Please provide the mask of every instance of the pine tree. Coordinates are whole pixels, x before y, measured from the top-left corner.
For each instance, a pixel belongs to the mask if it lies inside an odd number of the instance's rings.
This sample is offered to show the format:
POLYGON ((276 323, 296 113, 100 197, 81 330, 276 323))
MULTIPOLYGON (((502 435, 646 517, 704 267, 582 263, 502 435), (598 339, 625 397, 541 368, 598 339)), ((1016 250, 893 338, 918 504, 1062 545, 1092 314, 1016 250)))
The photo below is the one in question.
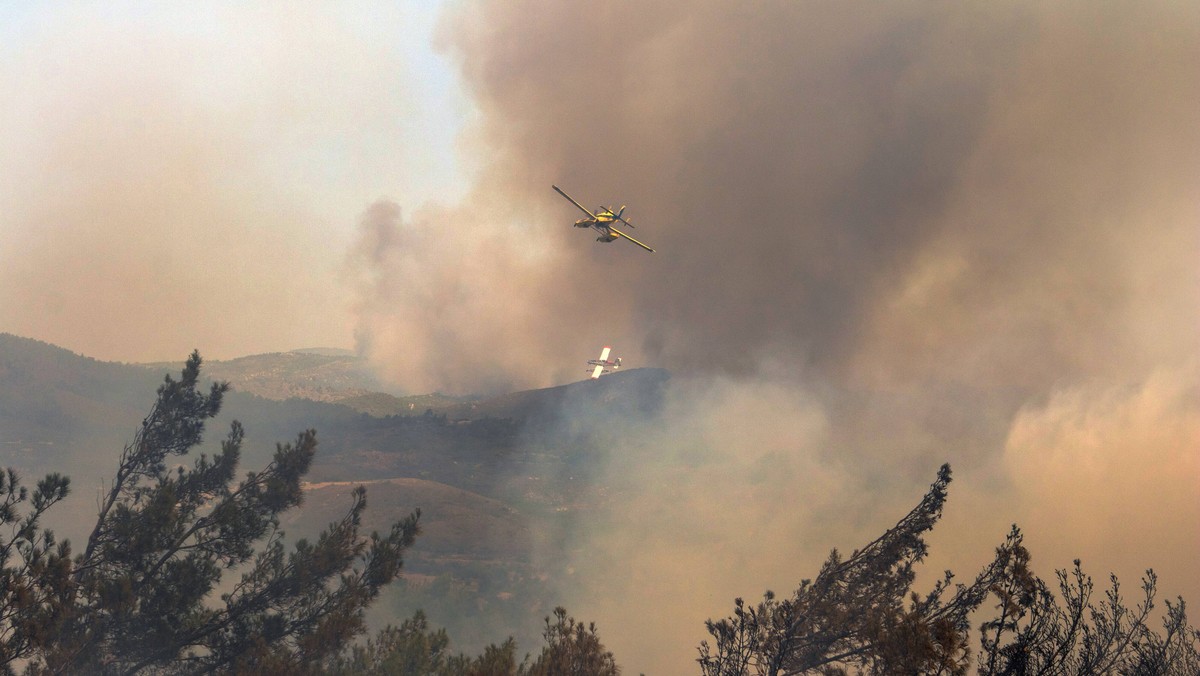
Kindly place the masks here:
MULTIPOLYGON (((701 642, 698 661, 705 676, 778 675, 804 673, 843 673, 850 668, 869 673, 965 674, 970 662, 968 614, 980 605, 1002 570, 997 563, 988 567, 969 585, 953 585, 950 571, 923 597, 911 592, 916 565, 926 557, 928 549, 923 537, 940 519, 951 477, 949 465, 942 465, 937 478, 919 504, 879 538, 845 558, 834 549, 815 579, 803 580, 791 598, 780 600, 769 590, 758 605, 749 608, 742 599, 736 599, 734 614, 725 619, 705 622, 714 643, 701 642)), ((1020 545, 1019 537, 1001 548, 1006 551, 1020 545)))
POLYGON ((612 653, 606 650, 599 638, 595 625, 590 623, 586 626, 568 615, 564 608, 559 607, 554 610, 554 622, 547 616, 543 633, 547 645, 528 670, 521 673, 530 676, 619 676, 620 672, 612 653))
POLYGON ((0 472, 0 668, 5 673, 12 673, 12 663, 27 658, 56 633, 61 622, 61 600, 69 585, 71 568, 70 543, 56 541, 52 531, 40 527, 41 518, 49 508, 67 496, 69 489, 69 478, 56 474, 47 475, 37 486, 32 495, 20 483, 20 478, 13 469, 0 472), (27 501, 31 510, 22 518, 20 510, 27 501))
MULTIPOLYGON (((349 512, 312 542, 302 540, 286 551, 279 516, 302 502, 301 480, 311 463, 317 444, 314 430, 303 431, 293 443, 279 444, 269 465, 234 482, 244 434, 236 420, 215 456, 199 455, 188 468, 176 460, 200 445, 207 421, 218 414, 228 384, 214 383, 206 394, 197 387, 202 359, 193 352, 178 381, 166 377, 151 411, 122 453, 111 486, 101 501, 98 519, 82 553, 71 560, 69 546, 36 526, 42 513, 66 494, 67 481, 53 475, 40 483, 16 537, 4 542, 3 655, 6 670, 18 659, 29 659, 30 674, 66 673, 132 674, 151 670, 184 673, 238 672, 305 673, 364 630, 363 611, 400 572, 403 554, 418 533, 418 512, 393 525, 389 533, 361 537, 359 529, 367 495, 361 486, 355 490, 349 512), (238 582, 218 596, 218 584, 226 572, 240 576, 238 582), (15 551, 18 566, 7 566, 15 551)), ((11 507, 26 495, 11 474, 2 488, 10 507, 0 514, 8 523, 16 518, 11 507)))
POLYGON ((472 657, 462 653, 455 655, 450 652, 450 639, 445 629, 431 629, 423 611, 419 610, 398 627, 389 625, 362 644, 357 645, 331 660, 325 671, 332 676, 518 676, 526 674, 526 665, 516 663, 516 643, 511 637, 499 645, 489 645, 482 654, 472 657))
POLYGON ((981 649, 978 661, 979 673, 989 676, 1071 676, 1079 674, 1118 673, 1145 676, 1191 676, 1200 673, 1200 633, 1188 623, 1184 599, 1168 602, 1161 635, 1148 625, 1156 594, 1157 578, 1151 569, 1142 580, 1142 600, 1133 608, 1125 604, 1118 579, 1110 574, 1110 585, 1099 603, 1093 601, 1095 585, 1076 559, 1072 571, 1057 570, 1059 594, 1052 593, 1044 582, 1027 570, 1028 559, 1012 561, 1011 572, 992 591, 997 615, 981 624, 981 649))
POLYGON ((978 673, 985 676, 1075 676, 1115 673, 1149 676, 1189 676, 1200 673, 1200 634, 1188 623, 1183 599, 1168 603, 1161 635, 1146 624, 1154 604, 1156 577, 1148 570, 1142 586, 1142 602, 1131 608, 1124 603, 1116 577, 1100 603, 1093 602, 1094 585, 1076 560, 1073 572, 1058 571, 1059 592, 1057 596, 1033 573, 1021 531, 1014 525, 990 564, 968 585, 954 584, 949 570, 925 597, 911 592, 916 566, 928 554, 924 536, 941 518, 951 469, 944 465, 922 502, 881 537, 844 559, 834 550, 814 580, 804 580, 792 597, 780 600, 769 590, 755 607, 737 598, 732 616, 705 624, 714 643, 701 642, 698 661, 705 676, 733 676, 799 674, 966 674, 974 661, 978 673), (969 620, 991 598, 996 615, 980 624, 980 651, 976 657, 970 648, 969 620))

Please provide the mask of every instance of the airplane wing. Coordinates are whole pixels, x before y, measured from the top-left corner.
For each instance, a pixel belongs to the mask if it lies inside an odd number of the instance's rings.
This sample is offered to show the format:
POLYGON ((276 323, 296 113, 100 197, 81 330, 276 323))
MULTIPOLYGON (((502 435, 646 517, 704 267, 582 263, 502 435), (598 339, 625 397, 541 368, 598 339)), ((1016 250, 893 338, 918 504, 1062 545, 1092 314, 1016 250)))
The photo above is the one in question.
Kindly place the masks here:
POLYGON ((586 214, 593 219, 597 219, 597 216, 576 201, 555 185, 552 185, 552 188, 586 214))
POLYGON ((603 365, 596 365, 591 375, 591 379, 598 379, 603 372, 603 365))
POLYGON ((647 245, 628 235, 609 226, 608 225, 608 230, 613 233, 628 240, 646 250, 653 253, 655 250, 647 245))
POLYGON ((605 346, 602 350, 601 355, 600 353, 599 361, 603 362, 607 361, 609 355, 612 349, 608 346, 605 346))

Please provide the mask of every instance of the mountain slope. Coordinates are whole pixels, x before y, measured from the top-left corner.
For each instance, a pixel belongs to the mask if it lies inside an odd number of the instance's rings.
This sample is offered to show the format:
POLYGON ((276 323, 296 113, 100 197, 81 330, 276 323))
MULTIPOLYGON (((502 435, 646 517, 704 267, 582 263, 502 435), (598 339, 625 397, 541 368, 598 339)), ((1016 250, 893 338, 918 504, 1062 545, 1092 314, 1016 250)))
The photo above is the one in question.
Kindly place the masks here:
MULTIPOLYGON (((237 390, 275 400, 298 398, 329 402, 384 391, 384 386, 370 374, 364 360, 352 354, 340 351, 316 349, 254 355, 227 360, 212 360, 205 363, 206 377, 230 382, 237 390)), ((178 371, 184 363, 168 363, 144 364, 149 369, 178 371)))
MULTIPOLYGON (((538 503, 562 502, 569 490, 557 477, 581 473, 607 441, 654 417, 661 405, 667 372, 656 369, 632 369, 597 379, 468 402, 429 394, 420 413, 408 415, 369 416, 344 405, 299 398, 276 401, 235 391, 228 394, 221 418, 210 424, 209 443, 216 443, 231 418, 241 420, 248 433, 242 468, 253 469, 268 462, 276 442, 287 441, 306 428, 317 428, 320 443, 310 479, 316 482, 408 477, 433 481, 492 497, 523 496, 538 503), (520 483, 536 476, 536 490, 520 483)), ((0 333, 0 463, 16 466, 26 475, 69 469, 90 481, 103 479, 153 401, 155 389, 170 365, 156 367, 100 362, 36 340, 0 333)), ((347 382, 348 356, 286 353, 227 361, 240 365, 238 373, 268 373, 280 384, 308 383, 310 391, 324 391, 323 372, 339 387, 347 382)), ((204 381, 230 372, 205 363, 201 374, 204 381)))
POLYGON ((43 342, 0 332, 0 440, 62 440, 95 427, 108 427, 116 421, 139 417, 154 399, 154 393, 161 376, 125 365, 98 361, 43 342))
POLYGON ((351 501, 350 494, 355 486, 366 485, 370 507, 364 517, 363 531, 384 530, 416 509, 422 509, 422 530, 419 551, 423 557, 473 558, 481 560, 528 561, 532 537, 527 519, 517 510, 503 502, 441 483, 413 478, 391 478, 378 480, 314 483, 305 484, 305 508, 286 514, 282 524, 289 534, 301 537, 313 537, 323 528, 343 515, 351 501))
MULTIPOLYGON (((471 401, 438 396, 400 398, 382 393, 360 394, 399 408, 401 414, 370 415, 341 404, 294 397, 279 401, 235 390, 247 382, 270 383, 271 391, 318 396, 346 389, 347 355, 288 354, 234 360, 236 371, 205 362, 201 381, 252 374, 226 396, 221 416, 210 424, 202 452, 211 452, 233 418, 243 422, 247 435, 239 474, 265 466, 277 442, 290 440, 303 429, 317 428, 319 444, 302 506, 285 514, 283 525, 291 539, 314 535, 346 511, 352 484, 365 483, 368 490, 367 529, 380 529, 420 507, 423 532, 405 560, 410 582, 391 590, 376 610, 378 621, 396 623, 419 607, 457 636, 482 646, 514 633, 526 644, 536 644, 537 620, 560 602, 556 585, 568 583, 553 563, 562 561, 577 519, 606 497, 604 487, 588 477, 601 475, 608 447, 653 422, 662 405, 668 373, 655 369, 632 369, 595 380, 471 401)), ((177 374, 178 365, 143 366, 100 362, 39 341, 0 333, 0 466, 15 466, 28 482, 48 471, 63 471, 72 477, 73 493, 47 516, 56 533, 79 543, 95 521, 95 494, 114 470, 121 450, 148 411, 164 373, 177 374)))

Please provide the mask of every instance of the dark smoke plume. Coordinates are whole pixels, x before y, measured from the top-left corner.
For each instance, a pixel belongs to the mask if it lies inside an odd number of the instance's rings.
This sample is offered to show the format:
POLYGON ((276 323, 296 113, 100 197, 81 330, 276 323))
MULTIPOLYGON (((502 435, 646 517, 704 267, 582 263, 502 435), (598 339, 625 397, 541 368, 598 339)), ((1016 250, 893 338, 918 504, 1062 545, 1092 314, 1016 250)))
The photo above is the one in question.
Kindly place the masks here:
POLYGON ((422 210, 379 235, 380 206, 363 217, 372 247, 385 249, 369 263, 359 327, 370 353, 399 383, 471 391, 563 382, 602 344, 612 344, 628 364, 669 367, 681 384, 660 445, 617 454, 610 480, 631 498, 580 539, 625 561, 641 576, 611 579, 602 560, 580 588, 604 627, 617 625, 616 652, 670 672, 699 637, 672 636, 667 667, 655 633, 630 624, 630 598, 667 604, 653 626, 698 626, 734 595, 797 583, 826 551, 877 531, 944 459, 961 479, 948 511, 945 558, 956 565, 980 564, 1012 520, 1024 525, 1044 573, 1077 557, 1131 581, 1148 565, 1193 598, 1200 548, 1198 371, 1200 168, 1200 7, 1186 3, 965 5, 961 3, 556 3, 530 1, 457 3, 442 26, 443 47, 457 63, 479 113, 462 146, 480 170, 464 204, 422 210), (588 205, 627 203, 639 237, 659 250, 651 255, 620 241, 602 246, 569 226, 579 214, 549 189, 554 182, 588 205), (680 460, 681 439, 709 453, 680 460), (739 564, 753 551, 756 580, 739 564))

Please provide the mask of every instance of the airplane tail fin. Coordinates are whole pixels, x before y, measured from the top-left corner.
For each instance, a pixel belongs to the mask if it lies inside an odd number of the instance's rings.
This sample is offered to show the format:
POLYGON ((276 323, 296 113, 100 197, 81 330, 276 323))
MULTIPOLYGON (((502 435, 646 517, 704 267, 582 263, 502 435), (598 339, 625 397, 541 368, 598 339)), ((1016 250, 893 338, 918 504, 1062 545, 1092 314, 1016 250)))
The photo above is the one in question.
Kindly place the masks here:
POLYGON ((620 368, 621 364, 621 358, 617 357, 615 361, 616 361, 615 368, 620 368))

